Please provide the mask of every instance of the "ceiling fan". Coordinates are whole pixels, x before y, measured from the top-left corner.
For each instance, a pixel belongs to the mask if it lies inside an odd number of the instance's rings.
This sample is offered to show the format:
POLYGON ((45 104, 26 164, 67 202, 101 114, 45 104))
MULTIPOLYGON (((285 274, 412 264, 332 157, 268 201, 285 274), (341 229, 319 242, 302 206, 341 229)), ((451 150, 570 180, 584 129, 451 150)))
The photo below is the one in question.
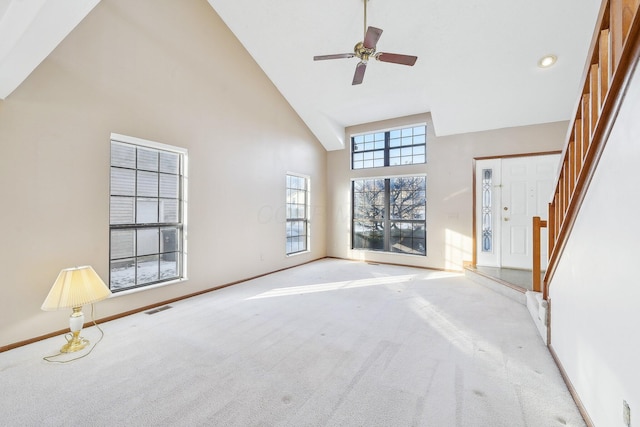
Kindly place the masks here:
POLYGON ((413 66, 417 60, 416 56, 382 52, 376 52, 376 45, 381 35, 383 30, 375 27, 367 27, 367 4, 368 0, 363 0, 364 4, 364 39, 356 44, 353 53, 349 53, 337 54, 314 56, 314 61, 357 57, 361 60, 356 66, 355 74, 353 78, 352 85, 357 85, 362 83, 368 61, 372 57, 380 61, 404 65, 413 66))

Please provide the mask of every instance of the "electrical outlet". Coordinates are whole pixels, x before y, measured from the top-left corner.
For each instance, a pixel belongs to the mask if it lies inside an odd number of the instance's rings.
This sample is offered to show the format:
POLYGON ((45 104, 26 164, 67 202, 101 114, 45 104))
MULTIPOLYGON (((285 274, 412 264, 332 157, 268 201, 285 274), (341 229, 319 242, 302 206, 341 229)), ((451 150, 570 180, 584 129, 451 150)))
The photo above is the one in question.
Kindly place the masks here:
POLYGON ((623 421, 625 426, 629 427, 631 426, 630 411, 630 407, 628 403, 624 400, 623 401, 623 421))

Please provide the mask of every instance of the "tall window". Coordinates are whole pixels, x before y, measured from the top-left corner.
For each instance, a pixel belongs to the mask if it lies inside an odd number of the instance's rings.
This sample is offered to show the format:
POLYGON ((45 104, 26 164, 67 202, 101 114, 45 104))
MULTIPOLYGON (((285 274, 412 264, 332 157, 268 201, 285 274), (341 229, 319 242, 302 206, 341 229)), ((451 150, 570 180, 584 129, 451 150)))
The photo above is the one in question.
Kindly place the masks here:
POLYGON ((352 152, 352 169, 374 168, 379 167, 426 163, 426 125, 405 128, 354 136, 351 138, 352 152))
POLYGON ((426 176, 413 176, 411 177, 379 178, 354 180, 352 184, 353 209, 352 224, 352 248, 420 255, 426 255, 426 176))
POLYGON ((118 135, 112 135, 111 146, 110 211, 110 289, 115 292, 183 278, 185 273, 184 239, 185 207, 186 150, 178 148, 118 135))
POLYGON ((308 246, 309 204, 309 178, 295 175, 286 175, 286 255, 307 251, 308 246))

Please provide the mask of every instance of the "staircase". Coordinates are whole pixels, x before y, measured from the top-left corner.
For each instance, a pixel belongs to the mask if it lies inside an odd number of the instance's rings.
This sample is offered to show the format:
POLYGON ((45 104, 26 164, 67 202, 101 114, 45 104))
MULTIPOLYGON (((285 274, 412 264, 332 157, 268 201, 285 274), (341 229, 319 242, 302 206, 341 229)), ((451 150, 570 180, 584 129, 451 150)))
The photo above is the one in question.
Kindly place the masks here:
POLYGON ((611 425, 618 419, 620 425, 631 426, 629 401, 638 396, 637 355, 640 343, 633 326, 639 323, 636 277, 619 266, 632 265, 637 260, 636 218, 637 207, 638 145, 640 104, 640 0, 603 0, 581 85, 581 90, 570 125, 546 224, 549 240, 547 271, 539 288, 544 294, 531 292, 469 268, 464 271, 469 278, 527 306, 530 314, 558 367, 587 425, 611 425), (609 209, 613 195, 619 195, 613 209, 609 209), (597 256, 593 256, 593 247, 602 249, 597 256), (549 342, 551 325, 553 341, 549 342), (623 404, 621 418, 619 402, 623 404))

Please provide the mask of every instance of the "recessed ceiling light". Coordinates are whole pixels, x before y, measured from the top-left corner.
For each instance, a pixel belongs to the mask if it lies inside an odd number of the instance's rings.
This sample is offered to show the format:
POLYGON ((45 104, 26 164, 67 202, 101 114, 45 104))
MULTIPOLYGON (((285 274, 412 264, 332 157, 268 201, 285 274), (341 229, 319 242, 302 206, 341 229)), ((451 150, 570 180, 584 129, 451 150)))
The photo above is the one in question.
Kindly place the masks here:
POLYGON ((554 55, 547 55, 543 57, 538 61, 538 66, 542 68, 548 68, 552 66, 556 63, 557 59, 558 58, 554 55))

